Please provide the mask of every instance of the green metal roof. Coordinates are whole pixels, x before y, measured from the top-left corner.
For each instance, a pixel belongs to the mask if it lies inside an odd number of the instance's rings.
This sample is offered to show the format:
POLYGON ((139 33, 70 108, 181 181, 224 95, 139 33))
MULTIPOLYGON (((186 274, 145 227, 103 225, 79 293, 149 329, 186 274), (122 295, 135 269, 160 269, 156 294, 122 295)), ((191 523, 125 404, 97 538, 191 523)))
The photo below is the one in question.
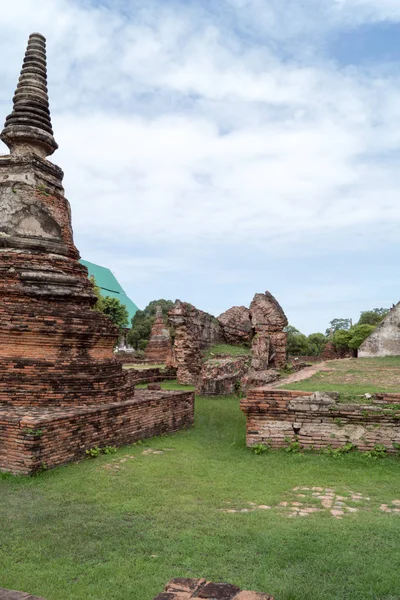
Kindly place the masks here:
POLYGON ((87 267, 89 276, 94 278, 96 285, 100 288, 102 296, 116 298, 127 308, 129 316, 129 323, 139 308, 134 303, 126 294, 122 287, 118 282, 111 270, 102 266, 81 259, 80 263, 87 267))

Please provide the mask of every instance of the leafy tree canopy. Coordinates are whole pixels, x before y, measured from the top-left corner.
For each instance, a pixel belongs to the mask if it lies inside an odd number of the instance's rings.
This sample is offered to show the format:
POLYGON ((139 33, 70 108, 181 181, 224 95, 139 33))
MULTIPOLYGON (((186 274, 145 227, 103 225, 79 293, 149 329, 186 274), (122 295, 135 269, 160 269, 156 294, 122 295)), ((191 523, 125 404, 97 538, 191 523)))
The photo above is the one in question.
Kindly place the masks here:
POLYGON ((357 325, 378 325, 383 319, 389 311, 389 309, 383 308, 375 308, 371 310, 361 312, 360 318, 357 325))
POLYGON ((285 329, 288 335, 287 350, 288 355, 299 356, 317 356, 322 352, 326 344, 327 340, 325 335, 321 333, 310 334, 308 337, 302 333, 296 328, 294 326, 288 325, 285 329))
POLYGON ((126 307, 116 298, 105 296, 102 300, 102 310, 103 314, 107 315, 118 328, 122 329, 127 327, 129 322, 129 314, 126 307))
POLYGON ((376 326, 367 324, 356 325, 356 326, 352 328, 351 333, 351 338, 349 341, 349 347, 354 350, 357 350, 364 341, 374 330, 376 326))
POLYGON ((352 324, 352 322, 350 318, 336 318, 331 321, 330 322, 330 327, 326 330, 326 334, 327 336, 331 334, 331 332, 334 333, 339 330, 349 330, 352 324))

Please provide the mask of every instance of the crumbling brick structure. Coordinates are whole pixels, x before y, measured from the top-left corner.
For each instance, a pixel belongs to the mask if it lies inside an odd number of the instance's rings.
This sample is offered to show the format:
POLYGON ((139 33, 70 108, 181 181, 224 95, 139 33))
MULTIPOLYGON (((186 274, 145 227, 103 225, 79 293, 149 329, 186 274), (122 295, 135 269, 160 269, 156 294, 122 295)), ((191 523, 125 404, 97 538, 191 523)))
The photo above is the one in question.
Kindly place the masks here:
POLYGON ((248 390, 247 398, 241 400, 241 410, 246 414, 246 442, 249 447, 260 443, 275 448, 288 446, 288 440, 297 441, 306 449, 335 448, 339 448, 350 442, 362 451, 373 450, 376 444, 383 444, 389 453, 397 452, 396 447, 400 442, 400 394, 376 394, 371 403, 339 403, 337 393, 317 393, 298 391, 271 389, 267 387, 248 390))
POLYGON ((202 352, 213 345, 224 341, 223 329, 215 317, 203 311, 197 309, 190 304, 177 300, 174 307, 169 313, 169 321, 175 330, 174 354, 174 358, 177 369, 177 376, 179 383, 186 384, 196 384, 201 371, 202 361, 202 352))
MULTIPOLYGON (((48 452, 45 433, 39 448, 31 448, 32 454, 28 456, 27 445, 21 442, 22 429, 42 430, 43 422, 59 440, 52 438, 52 447, 67 460, 76 457, 78 452, 70 436, 74 437, 78 426, 95 427, 109 410, 107 443, 120 440, 124 443, 136 438, 115 430, 124 426, 122 417, 118 425, 112 426, 112 417, 118 404, 123 414, 127 402, 141 401, 139 395, 134 398, 134 386, 113 353, 117 331, 108 318, 92 309, 96 301, 86 268, 78 262, 79 253, 74 244, 69 203, 64 196, 62 169, 45 159, 58 148, 53 136, 47 92, 45 39, 39 34, 31 34, 14 100, 13 112, 7 118, 1 137, 11 151, 9 155, 0 157, 0 443, 0 469, 21 473, 33 472, 39 455, 46 456, 47 465, 59 464, 48 452), (53 420, 58 422, 63 410, 67 410, 67 418, 70 424, 63 435, 50 425, 53 420), (62 444, 74 446, 74 452, 63 454, 62 444)), ((90 445, 94 441, 88 434, 84 441, 90 445)))
POLYGON ((172 346, 170 333, 164 322, 161 306, 156 306, 156 317, 153 325, 151 331, 149 342, 146 348, 145 353, 146 359, 154 363, 165 363, 167 359, 170 355, 172 346))
POLYGON ((250 311, 251 321, 255 334, 252 341, 252 368, 257 371, 265 370, 272 367, 277 369, 283 368, 286 364, 287 333, 283 330, 288 324, 287 318, 282 308, 273 295, 267 291, 263 294, 256 294, 250 306, 250 311))

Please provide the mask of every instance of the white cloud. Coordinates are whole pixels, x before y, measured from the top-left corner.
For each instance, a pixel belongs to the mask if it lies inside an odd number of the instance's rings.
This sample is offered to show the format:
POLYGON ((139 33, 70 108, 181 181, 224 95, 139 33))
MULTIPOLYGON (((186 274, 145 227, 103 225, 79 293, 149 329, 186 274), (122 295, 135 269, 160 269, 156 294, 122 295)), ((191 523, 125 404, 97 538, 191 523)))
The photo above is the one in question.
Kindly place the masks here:
POLYGON ((322 28, 369 19, 396 18, 396 2, 357 0, 300 3, 293 0, 225 0, 217 14, 194 8, 159 5, 153 0, 131 3, 129 13, 60 0, 36 0, 33 11, 31 0, 15 0, 2 9, 0 49, 9 59, 0 66, 4 86, 0 94, 0 108, 7 114, 28 34, 37 29, 48 37, 49 85, 55 133, 60 149, 52 159, 66 171, 66 195, 71 200, 75 232, 88 252, 89 240, 96 240, 97 256, 106 257, 108 248, 114 244, 118 269, 130 268, 137 272, 136 281, 169 272, 168 263, 188 273, 201 248, 237 245, 237 253, 265 252, 271 257, 332 252, 335 242, 346 232, 354 245, 357 237, 373 234, 375 243, 388 238, 400 224, 398 193, 400 177, 395 156, 400 146, 399 74, 339 68, 312 49, 308 55, 296 40, 306 35, 310 49, 318 17, 325 17, 322 28), (129 257, 133 244, 162 249, 160 257, 129 257), (299 51, 297 59, 288 59, 275 42, 280 39, 299 51))

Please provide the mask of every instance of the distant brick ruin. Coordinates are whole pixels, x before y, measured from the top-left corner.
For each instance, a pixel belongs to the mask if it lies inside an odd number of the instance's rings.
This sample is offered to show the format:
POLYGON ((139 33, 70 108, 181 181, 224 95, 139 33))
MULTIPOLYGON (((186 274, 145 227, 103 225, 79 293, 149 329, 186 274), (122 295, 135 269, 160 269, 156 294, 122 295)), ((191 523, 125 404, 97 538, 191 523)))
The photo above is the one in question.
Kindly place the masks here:
POLYGON ((367 339, 363 342, 358 350, 358 357, 363 358, 390 356, 400 356, 400 301, 397 305, 393 306, 389 312, 367 339))
MULTIPOLYGON (((96 301, 86 268, 78 262, 79 254, 73 242, 70 206, 64 195, 62 169, 45 159, 58 148, 53 136, 47 91, 46 56, 45 38, 39 34, 32 34, 29 40, 11 114, 7 118, 0 138, 10 148, 10 154, 0 157, 0 372, 0 470, 16 473, 31 473, 43 466, 55 466, 84 455, 85 447, 103 443, 128 443, 143 435, 139 428, 125 425, 128 413, 133 415, 141 402, 147 405, 146 423, 147 435, 154 430, 169 430, 160 424, 158 415, 156 428, 151 427, 151 406, 169 394, 164 392, 149 396, 134 393, 134 385, 112 352, 118 332, 108 318, 92 309, 96 301)), ((177 419, 169 417, 173 430, 194 420, 190 401, 186 406, 186 413, 177 419)))
POLYGON ((145 355, 146 359, 154 363, 165 363, 167 359, 170 355, 172 346, 170 332, 165 324, 161 307, 159 304, 156 308, 156 317, 152 327, 149 342, 145 351, 145 355))
POLYGON ((235 384, 243 378, 251 385, 265 384, 275 378, 271 370, 283 368, 286 362, 287 335, 284 330, 288 323, 286 316, 276 299, 268 292, 255 295, 249 309, 243 306, 231 308, 217 318, 178 300, 169 314, 169 323, 175 328, 175 341, 173 349, 174 364, 177 368, 177 378, 180 383, 196 385, 200 393, 217 394, 229 394, 235 384), (204 352, 215 344, 231 344, 251 348, 251 360, 246 361, 236 358, 216 357, 204 362, 204 352))

